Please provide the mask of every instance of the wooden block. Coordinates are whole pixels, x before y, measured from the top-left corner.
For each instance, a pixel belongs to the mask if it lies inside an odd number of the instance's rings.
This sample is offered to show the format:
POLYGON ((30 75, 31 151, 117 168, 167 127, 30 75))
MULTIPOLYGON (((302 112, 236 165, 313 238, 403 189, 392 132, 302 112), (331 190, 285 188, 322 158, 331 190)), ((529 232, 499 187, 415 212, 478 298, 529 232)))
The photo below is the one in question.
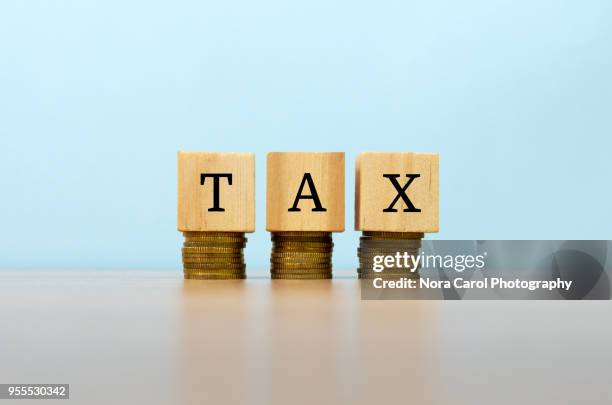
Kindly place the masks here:
POLYGON ((255 155, 251 153, 178 152, 178 231, 213 231, 254 232, 255 228, 255 155))
POLYGON ((338 232, 344 231, 345 221, 345 160, 343 152, 323 153, 286 153, 275 152, 267 154, 267 230, 272 232, 287 231, 315 231, 338 232))
POLYGON ((365 152, 358 156, 356 164, 355 229, 363 231, 414 232, 438 232, 439 226, 439 159, 437 154, 397 153, 385 153, 365 152))

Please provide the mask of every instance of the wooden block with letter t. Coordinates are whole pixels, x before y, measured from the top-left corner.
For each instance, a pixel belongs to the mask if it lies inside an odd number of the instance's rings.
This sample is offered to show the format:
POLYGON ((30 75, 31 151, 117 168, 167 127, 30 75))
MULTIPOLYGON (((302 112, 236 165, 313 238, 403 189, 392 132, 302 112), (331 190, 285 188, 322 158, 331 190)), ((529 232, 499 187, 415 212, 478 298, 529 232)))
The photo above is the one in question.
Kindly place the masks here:
POLYGON ((363 231, 396 232, 408 232, 421 233, 438 232, 439 226, 439 159, 437 154, 364 152, 357 157, 356 168, 355 229, 363 231))
POLYGON ((267 230, 273 232, 299 231, 344 232, 345 198, 345 162, 344 153, 340 152, 318 153, 290 153, 272 152, 267 155, 267 230))
POLYGON ((178 230, 184 232, 188 231, 199 232, 253 232, 255 228, 255 155, 250 153, 178 152, 178 230))

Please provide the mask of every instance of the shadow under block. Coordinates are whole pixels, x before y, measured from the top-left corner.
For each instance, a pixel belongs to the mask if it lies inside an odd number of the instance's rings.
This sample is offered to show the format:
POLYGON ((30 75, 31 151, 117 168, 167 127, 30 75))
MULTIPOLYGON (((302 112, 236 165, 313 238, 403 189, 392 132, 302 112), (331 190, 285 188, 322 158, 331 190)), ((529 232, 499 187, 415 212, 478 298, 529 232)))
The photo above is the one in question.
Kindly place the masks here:
POLYGON ((219 153, 197 152, 178 152, 178 231, 216 231, 239 232, 255 232, 255 156, 251 153, 219 153), (214 198, 217 192, 218 199, 214 198))
POLYGON ((386 153, 366 152, 359 155, 356 162, 355 201, 355 229, 362 231, 416 232, 438 232, 439 226, 439 158, 437 154, 397 153, 386 153))
POLYGON ((345 157, 343 152, 315 153, 290 153, 272 152, 267 155, 267 187, 266 191, 267 203, 266 207, 267 223, 266 229, 271 232, 294 231, 344 232, 345 223, 345 157))

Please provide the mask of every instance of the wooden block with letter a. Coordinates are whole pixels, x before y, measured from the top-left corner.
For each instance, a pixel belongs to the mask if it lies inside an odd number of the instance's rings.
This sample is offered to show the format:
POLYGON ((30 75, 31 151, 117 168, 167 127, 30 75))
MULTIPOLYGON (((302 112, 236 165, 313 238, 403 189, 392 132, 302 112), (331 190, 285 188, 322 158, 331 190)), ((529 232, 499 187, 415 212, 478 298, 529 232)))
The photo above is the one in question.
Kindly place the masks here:
POLYGON ((437 154, 365 152, 359 155, 356 164, 355 223, 355 230, 386 232, 408 232, 421 233, 438 232, 439 226, 439 159, 437 154))
POLYGON ((272 152, 267 155, 267 204, 266 208, 267 218, 267 230, 272 232, 303 231, 339 232, 344 231, 345 199, 345 160, 343 152, 315 153, 290 153, 272 152))
POLYGON ((185 232, 254 232, 255 228, 255 155, 250 153, 178 152, 178 230, 185 232))

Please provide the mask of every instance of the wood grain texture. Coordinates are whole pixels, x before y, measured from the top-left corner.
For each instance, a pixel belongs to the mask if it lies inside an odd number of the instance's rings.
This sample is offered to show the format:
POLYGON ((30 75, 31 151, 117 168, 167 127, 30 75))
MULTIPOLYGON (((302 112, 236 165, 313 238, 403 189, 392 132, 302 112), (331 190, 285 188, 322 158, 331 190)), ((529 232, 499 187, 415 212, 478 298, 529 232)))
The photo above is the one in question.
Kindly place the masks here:
MULTIPOLYGON (((266 208, 267 218, 267 230, 272 232, 285 231, 316 231, 339 232, 344 231, 345 223, 345 159, 343 152, 308 153, 300 152, 292 153, 272 152, 267 155, 267 204, 266 208), (313 200, 300 200, 298 205, 300 212, 287 211, 293 206, 305 174, 309 172, 322 206, 327 210, 323 212, 312 211, 315 205, 313 200)), ((308 186, 304 187, 302 195, 309 195, 311 191, 308 186)))
POLYGON ((363 231, 417 232, 439 232, 439 156, 435 154, 364 152, 358 156, 356 163, 355 200, 355 229, 363 231), (399 174, 397 181, 402 187, 409 181, 405 174, 417 174, 421 176, 414 179, 405 192, 414 206, 422 212, 404 212, 407 206, 401 197, 396 203, 394 207, 398 212, 384 212, 398 195, 398 191, 389 178, 382 177, 385 174, 399 174))
POLYGON ((255 228, 255 155, 249 153, 178 152, 178 231, 217 231, 254 232, 255 228), (214 178, 206 178, 203 186, 201 182, 201 173, 232 173, 232 184, 230 185, 227 178, 219 178, 219 206, 226 211, 220 212, 209 211, 214 205, 214 178))

